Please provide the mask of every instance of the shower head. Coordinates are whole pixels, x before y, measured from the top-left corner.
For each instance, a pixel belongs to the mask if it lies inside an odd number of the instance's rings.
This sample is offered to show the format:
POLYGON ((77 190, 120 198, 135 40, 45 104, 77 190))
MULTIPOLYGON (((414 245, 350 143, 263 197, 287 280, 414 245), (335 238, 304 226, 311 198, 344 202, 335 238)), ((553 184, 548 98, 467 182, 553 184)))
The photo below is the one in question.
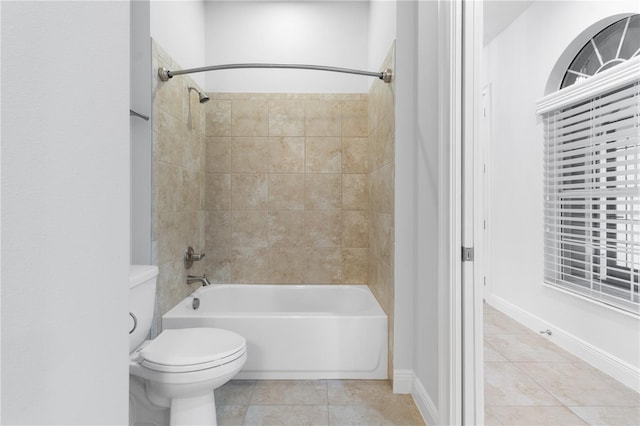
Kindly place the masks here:
POLYGON ((211 99, 204 93, 195 88, 196 87, 189 86, 188 89, 189 91, 193 90, 197 92, 199 97, 199 102, 201 103, 205 103, 211 99))

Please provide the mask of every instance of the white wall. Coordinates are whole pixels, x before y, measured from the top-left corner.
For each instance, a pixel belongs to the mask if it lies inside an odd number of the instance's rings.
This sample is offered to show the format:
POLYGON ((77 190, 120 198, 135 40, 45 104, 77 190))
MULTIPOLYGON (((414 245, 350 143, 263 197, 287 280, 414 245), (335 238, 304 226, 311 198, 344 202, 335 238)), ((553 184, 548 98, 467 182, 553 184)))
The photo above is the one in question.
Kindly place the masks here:
POLYGON ((2 208, 1 323, 2 355, 2 424, 127 424, 128 403, 127 333, 129 244, 129 2, 2 2, 1 44, 2 48, 2 161, 1 174, 2 208))
POLYGON ((368 69, 372 71, 378 71, 379 67, 384 61, 390 47, 396 38, 397 8, 396 1, 382 0, 371 0, 369 4, 368 69))
POLYGON ((431 397, 434 404, 438 405, 438 331, 438 273, 441 266, 438 239, 439 205, 438 132, 438 61, 433 59, 437 58, 438 44, 438 2, 419 3, 418 10, 417 49, 418 70, 416 74, 417 112, 417 124, 416 135, 417 151, 414 159, 416 170, 416 214, 415 231, 417 235, 416 254, 416 276, 414 302, 415 316, 415 337, 414 361, 416 374, 431 397))
MULTIPOLYGON (((205 61, 205 2, 201 0, 151 0, 150 5, 151 27, 151 37, 156 40, 165 51, 169 53, 172 57, 183 69, 199 67, 207 65, 205 61)), ((192 77, 202 89, 205 84, 205 74, 192 74, 192 77)))
MULTIPOLYGON (((273 2, 229 1, 206 2, 206 65, 238 63, 294 63, 319 65, 368 70, 368 63, 369 4, 365 1, 334 2, 330 1, 273 2)), ((298 92, 359 93, 368 91, 370 77, 305 70, 225 70, 206 73, 206 92, 298 92)))
POLYGON ((427 422, 438 422, 439 361, 438 282, 439 261, 442 255, 438 252, 438 204, 440 185, 438 174, 438 129, 438 53, 438 2, 411 2, 399 1, 397 5, 397 30, 395 84, 396 92, 396 114, 395 217, 396 225, 395 258, 395 313, 394 390, 411 392, 427 422))
POLYGON ((490 156, 490 257, 488 284, 488 301, 534 327, 552 328, 556 342, 579 352, 621 380, 627 380, 635 375, 635 386, 640 368, 640 323, 638 319, 598 304, 543 286, 543 170, 543 126, 535 111, 535 102, 544 95, 550 73, 566 47, 585 29, 603 18, 623 12, 638 12, 640 5, 637 1, 618 2, 614 1, 600 2, 585 1, 557 2, 536 1, 516 21, 493 40, 484 50, 485 83, 491 86, 492 106, 490 156))
MULTIPOLYGON (((151 264, 151 247, 152 225, 151 221, 152 207, 152 169, 152 120, 146 121, 139 117, 130 116, 131 160, 131 264, 151 264)), ((130 109, 148 117, 152 116, 152 79, 158 79, 151 72, 150 6, 149 0, 138 0, 130 2, 131 16, 130 56, 131 60, 130 67, 131 88, 130 93, 130 109)))

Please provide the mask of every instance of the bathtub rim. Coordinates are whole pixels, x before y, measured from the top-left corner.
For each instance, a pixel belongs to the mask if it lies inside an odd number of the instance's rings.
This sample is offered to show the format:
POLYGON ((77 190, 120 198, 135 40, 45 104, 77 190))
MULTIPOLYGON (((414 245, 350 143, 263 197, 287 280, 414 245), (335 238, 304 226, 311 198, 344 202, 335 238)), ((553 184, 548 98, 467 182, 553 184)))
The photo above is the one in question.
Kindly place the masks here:
POLYGON ((162 315, 162 319, 166 318, 182 318, 186 317, 201 318, 212 316, 219 318, 236 318, 240 317, 263 318, 316 318, 347 317, 351 318, 364 317, 383 317, 388 318, 380 303, 369 286, 365 284, 249 284, 235 284, 223 283, 199 287, 162 315), (271 287, 293 289, 303 291, 308 288, 339 289, 362 292, 373 302, 366 309, 345 312, 325 311, 278 311, 274 310, 266 311, 251 311, 247 310, 233 311, 219 311, 203 309, 203 303, 207 303, 201 300, 201 304, 198 310, 189 309, 188 306, 194 297, 202 297, 203 293, 213 292, 217 289, 233 288, 240 286, 249 292, 251 288, 267 289, 271 287))

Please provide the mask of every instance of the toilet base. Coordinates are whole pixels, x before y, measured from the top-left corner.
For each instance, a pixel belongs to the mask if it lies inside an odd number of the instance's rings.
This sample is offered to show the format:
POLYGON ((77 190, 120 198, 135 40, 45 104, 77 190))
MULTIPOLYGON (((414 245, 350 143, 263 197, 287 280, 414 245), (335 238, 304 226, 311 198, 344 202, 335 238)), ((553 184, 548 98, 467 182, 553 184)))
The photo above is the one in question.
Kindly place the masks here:
POLYGON ((140 379, 134 376, 130 376, 129 385, 129 426, 165 426, 169 425, 170 411, 168 406, 159 406, 150 401, 148 397, 144 382, 140 379))
POLYGON ((189 398, 176 398, 171 400, 170 419, 170 426, 197 425, 217 425, 214 391, 211 392, 201 396, 189 398))

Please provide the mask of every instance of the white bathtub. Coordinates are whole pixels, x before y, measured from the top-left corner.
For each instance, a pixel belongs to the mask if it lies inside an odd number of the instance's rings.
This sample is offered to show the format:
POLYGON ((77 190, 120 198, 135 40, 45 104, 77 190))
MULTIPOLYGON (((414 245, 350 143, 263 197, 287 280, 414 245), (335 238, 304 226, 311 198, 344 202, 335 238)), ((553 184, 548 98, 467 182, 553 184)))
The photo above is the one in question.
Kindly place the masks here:
POLYGON ((247 340, 248 360, 236 379, 387 379, 387 317, 368 287, 364 285, 269 285, 215 284, 197 290, 163 316, 163 328, 214 327, 230 330, 243 335, 247 340), (194 296, 200 300, 200 307, 195 311, 192 306, 194 296))

